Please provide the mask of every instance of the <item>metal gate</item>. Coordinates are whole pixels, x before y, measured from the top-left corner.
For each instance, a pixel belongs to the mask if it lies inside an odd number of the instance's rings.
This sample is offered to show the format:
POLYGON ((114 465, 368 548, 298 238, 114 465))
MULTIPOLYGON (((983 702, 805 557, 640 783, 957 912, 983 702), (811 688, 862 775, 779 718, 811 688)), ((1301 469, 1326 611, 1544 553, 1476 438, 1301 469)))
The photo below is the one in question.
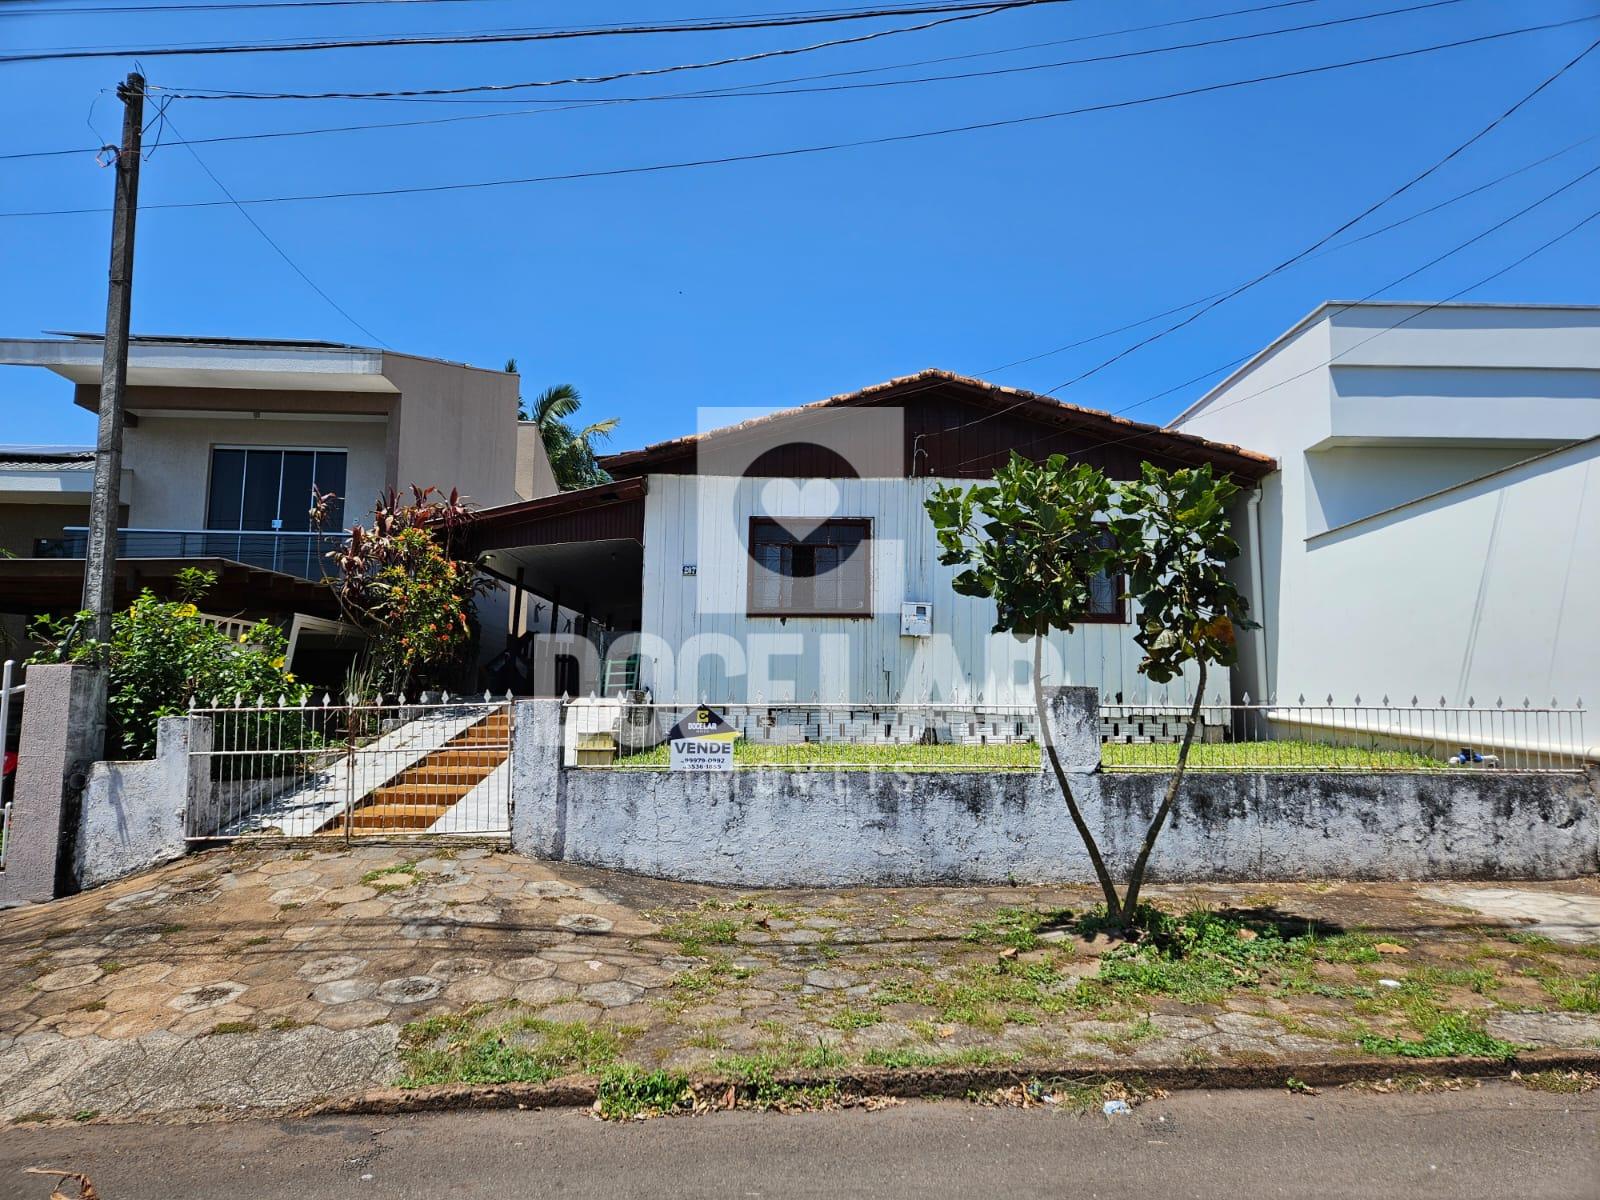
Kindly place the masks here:
POLYGON ((245 704, 192 709, 191 758, 200 777, 190 789, 185 835, 192 841, 254 837, 411 838, 443 836, 505 837, 510 830, 511 752, 509 699, 455 699, 446 694, 419 702, 285 705, 245 704))

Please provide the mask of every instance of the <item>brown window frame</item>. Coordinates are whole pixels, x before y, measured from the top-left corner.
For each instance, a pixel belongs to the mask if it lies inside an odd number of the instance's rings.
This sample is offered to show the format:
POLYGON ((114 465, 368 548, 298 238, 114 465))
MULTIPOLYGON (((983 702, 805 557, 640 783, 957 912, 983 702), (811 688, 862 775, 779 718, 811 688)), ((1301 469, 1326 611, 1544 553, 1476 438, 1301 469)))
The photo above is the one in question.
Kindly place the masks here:
MULTIPOLYGON (((1090 612, 1072 616, 1072 624, 1129 624, 1129 618, 1127 601, 1124 595, 1126 588, 1126 572, 1116 571, 1111 576, 1116 596, 1114 610, 1106 613, 1096 613, 1090 612)), ((1107 536, 1110 532, 1109 526, 1097 522, 1105 531, 1107 536)))
POLYGON ((858 611, 768 608, 758 608, 755 603, 758 564, 755 555, 757 529, 766 527, 785 528, 783 521, 773 518, 752 516, 749 520, 746 548, 747 572, 746 617, 767 619, 816 618, 851 620, 871 619, 875 615, 873 609, 872 548, 872 519, 861 517, 832 517, 815 519, 818 528, 830 525, 847 525, 862 528, 863 534, 856 552, 862 556, 865 585, 865 607, 858 611))

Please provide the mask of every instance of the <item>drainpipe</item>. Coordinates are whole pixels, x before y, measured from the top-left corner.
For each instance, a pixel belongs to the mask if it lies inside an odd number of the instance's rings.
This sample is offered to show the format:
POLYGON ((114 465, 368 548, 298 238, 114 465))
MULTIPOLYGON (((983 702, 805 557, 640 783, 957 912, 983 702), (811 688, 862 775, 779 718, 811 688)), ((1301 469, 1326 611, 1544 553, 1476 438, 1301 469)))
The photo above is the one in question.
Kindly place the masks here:
POLYGON ((1265 605, 1262 560, 1262 544, 1259 511, 1261 488, 1259 483, 1247 496, 1247 525, 1250 550, 1251 598, 1254 610, 1251 614, 1258 626, 1252 631, 1256 652, 1256 680, 1255 703, 1265 704, 1270 702, 1269 682, 1271 677, 1270 666, 1267 660, 1267 641, 1264 621, 1265 605))

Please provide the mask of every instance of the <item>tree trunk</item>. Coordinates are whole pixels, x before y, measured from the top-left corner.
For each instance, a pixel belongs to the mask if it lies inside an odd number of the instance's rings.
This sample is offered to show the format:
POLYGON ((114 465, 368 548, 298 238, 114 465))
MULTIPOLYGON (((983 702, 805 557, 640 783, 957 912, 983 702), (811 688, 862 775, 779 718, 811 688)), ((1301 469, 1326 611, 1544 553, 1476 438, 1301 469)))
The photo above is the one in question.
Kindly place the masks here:
POLYGON ((1197 724, 1207 678, 1207 665, 1204 658, 1199 658, 1198 681, 1176 767, 1168 786, 1162 804, 1147 830, 1142 849, 1129 875, 1125 909, 1130 917, 1135 913, 1148 862, 1160 832, 1173 806, 1181 784, 1197 724))
POLYGON ((1113 920, 1121 920, 1122 910, 1115 884, 1105 864, 1097 844, 1083 818, 1060 762, 1054 738, 1052 725, 1043 694, 1041 676, 1043 638, 1035 634, 1033 648, 1033 690, 1041 737, 1050 763, 1073 822, 1084 844, 1106 899, 1108 916, 1113 920))

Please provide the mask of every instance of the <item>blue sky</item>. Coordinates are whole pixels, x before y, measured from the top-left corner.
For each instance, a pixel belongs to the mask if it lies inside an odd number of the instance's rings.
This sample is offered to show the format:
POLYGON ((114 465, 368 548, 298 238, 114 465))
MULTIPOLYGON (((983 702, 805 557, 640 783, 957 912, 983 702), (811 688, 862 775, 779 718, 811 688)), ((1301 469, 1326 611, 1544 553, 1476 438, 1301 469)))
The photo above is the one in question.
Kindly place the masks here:
MULTIPOLYGON (((694 430, 699 405, 766 407, 800 403, 934 365, 1044 391, 1161 326, 1156 324, 1001 370, 996 369, 1242 282, 1315 241, 1479 129, 1600 34, 1600 20, 1417 57, 1117 111, 831 153, 651 174, 449 193, 254 206, 252 214, 303 270, 357 320, 395 349, 496 367, 515 355, 528 393, 562 380, 579 386, 591 416, 620 416, 619 450, 694 430)), ((175 100, 170 125, 185 138, 516 110, 518 115, 416 128, 197 146, 205 165, 239 198, 608 169, 877 137, 1099 104, 1598 14, 1595 0, 1462 0, 1423 11, 1225 46, 996 77, 818 94, 626 103, 520 116, 532 104, 175 100)), ((1257 349, 1323 299, 1362 297, 1600 163, 1600 122, 1600 50, 1493 133, 1350 235, 1424 209, 1558 150, 1559 157, 1380 236, 1300 264, 1060 395, 1074 402, 1164 421, 1202 390, 1197 384, 1153 402, 1148 397, 1257 349)), ((146 60, 152 86, 251 90, 364 90, 540 79, 707 59, 843 36, 844 26, 531 44, 146 60)), ((373 341, 309 289, 234 208, 144 212, 140 222, 133 326, 143 332, 373 341)), ((21 49, 575 25, 599 20, 592 4, 481 0, 463 3, 190 15, 0 16, 0 48, 21 49)), ((725 87, 1015 47, 1247 6, 1251 0, 1073 1, 737 68, 533 94, 576 101, 725 87)), ((0 220, 0 335, 102 326, 109 218, 87 215, 0 220)), ((1 155, 115 141, 120 108, 108 91, 133 63, 115 59, 0 65, 1 155)), ((1301 5, 1169 29, 853 77, 874 80, 1043 63, 1407 7, 1409 0, 1311 0, 1301 5)), ((1385 295, 1435 300, 1487 275, 1600 206, 1600 174, 1385 295)), ((93 416, 71 406, 69 385, 47 373, 0 367, 0 443, 89 442, 93 416)), ((1600 302, 1599 222, 1467 298, 1559 302, 1600 302)), ((0 211, 106 205, 111 175, 82 156, 0 161, 0 211)), ((185 147, 167 142, 143 166, 144 203, 219 199, 220 193, 185 147)), ((780 10, 744 0, 608 4, 606 22, 780 10)))

